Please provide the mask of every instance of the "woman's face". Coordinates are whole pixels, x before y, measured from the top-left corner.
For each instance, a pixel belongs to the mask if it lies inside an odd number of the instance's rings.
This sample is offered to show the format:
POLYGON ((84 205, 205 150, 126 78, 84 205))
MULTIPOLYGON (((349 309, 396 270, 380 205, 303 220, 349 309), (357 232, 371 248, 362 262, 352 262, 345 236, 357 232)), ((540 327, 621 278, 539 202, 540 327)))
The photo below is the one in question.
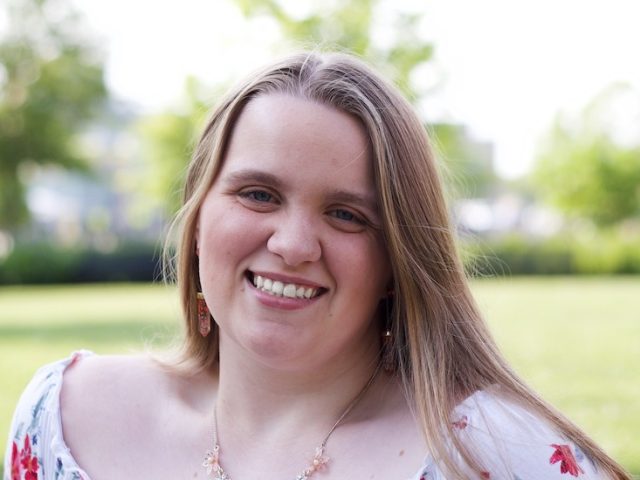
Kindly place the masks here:
POLYGON ((279 368, 300 369, 320 366, 328 361, 343 362, 376 352, 379 344, 375 312, 390 280, 390 266, 379 228, 381 223, 377 208, 370 155, 364 130, 357 120, 333 108, 284 94, 267 94, 251 100, 238 118, 219 175, 200 208, 197 238, 201 284, 208 305, 220 329, 221 355, 231 350, 279 368))

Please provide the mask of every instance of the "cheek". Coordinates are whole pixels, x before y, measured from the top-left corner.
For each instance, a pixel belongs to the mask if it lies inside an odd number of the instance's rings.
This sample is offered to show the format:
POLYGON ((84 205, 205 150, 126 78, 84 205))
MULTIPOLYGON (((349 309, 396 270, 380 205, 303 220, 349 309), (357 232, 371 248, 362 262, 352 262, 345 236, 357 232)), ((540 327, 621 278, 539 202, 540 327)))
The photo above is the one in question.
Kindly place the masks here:
POLYGON ((337 254, 334 263, 341 273, 350 289, 357 290, 359 298, 368 300, 376 304, 385 295, 386 289, 391 277, 391 270, 386 251, 380 240, 369 238, 361 238, 356 241, 342 245, 337 254))
POLYGON ((220 287, 225 282, 233 279, 242 269, 243 261, 265 242, 259 232, 258 224, 252 216, 236 206, 231 205, 226 207, 222 206, 218 208, 203 208, 199 225, 199 237, 198 242, 199 250, 200 274, 203 285, 217 283, 220 287))
POLYGON ((210 205, 205 204, 201 212, 199 227, 199 245, 206 250, 213 250, 236 251, 243 245, 251 242, 255 243, 258 238, 259 223, 255 213, 250 211, 234 202, 217 200, 210 205))

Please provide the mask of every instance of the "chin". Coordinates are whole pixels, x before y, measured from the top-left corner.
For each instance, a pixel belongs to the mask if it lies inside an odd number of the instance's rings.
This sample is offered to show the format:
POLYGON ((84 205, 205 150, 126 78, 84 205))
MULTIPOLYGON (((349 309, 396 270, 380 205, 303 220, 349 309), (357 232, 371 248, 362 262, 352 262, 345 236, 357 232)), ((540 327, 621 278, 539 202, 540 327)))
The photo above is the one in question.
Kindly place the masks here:
POLYGON ((304 334, 295 329, 284 327, 279 325, 259 329, 246 338, 244 344, 246 349, 250 351, 255 357, 260 362, 276 368, 287 370, 295 370, 304 366, 313 349, 313 341, 306 341, 304 334))

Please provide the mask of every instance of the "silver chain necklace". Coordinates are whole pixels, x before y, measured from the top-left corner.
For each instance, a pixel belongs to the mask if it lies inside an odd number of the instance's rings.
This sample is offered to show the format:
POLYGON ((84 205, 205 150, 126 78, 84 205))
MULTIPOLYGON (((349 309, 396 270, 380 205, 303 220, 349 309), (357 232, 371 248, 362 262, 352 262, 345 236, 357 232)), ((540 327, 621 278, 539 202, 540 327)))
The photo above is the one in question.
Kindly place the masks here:
MULTIPOLYGON (((328 432, 320 445, 316 447, 314 456, 309 466, 294 478, 297 480, 307 480, 316 472, 325 468, 331 458, 324 455, 325 448, 328 440, 334 431, 364 396, 374 381, 380 368, 379 365, 365 385, 349 404, 328 432)), ((213 449, 206 452, 204 461, 202 465, 206 470, 207 476, 213 475, 213 480, 231 480, 231 478, 224 470, 220 463, 220 446, 217 437, 217 417, 216 413, 217 401, 214 406, 213 431, 213 449)))

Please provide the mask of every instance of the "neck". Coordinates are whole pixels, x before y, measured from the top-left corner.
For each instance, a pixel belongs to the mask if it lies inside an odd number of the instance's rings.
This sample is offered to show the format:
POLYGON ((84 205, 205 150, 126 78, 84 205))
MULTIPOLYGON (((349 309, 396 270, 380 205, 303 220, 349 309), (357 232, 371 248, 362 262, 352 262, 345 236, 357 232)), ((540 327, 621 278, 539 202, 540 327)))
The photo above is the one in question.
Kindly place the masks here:
POLYGON ((218 392, 216 401, 219 427, 223 437, 228 430, 240 436, 245 432, 256 438, 262 437, 273 442, 277 439, 298 438, 303 431, 318 444, 340 416, 368 382, 378 366, 378 345, 374 342, 365 351, 332 359, 323 363, 322 368, 315 366, 293 370, 275 368, 251 357, 244 352, 229 346, 223 337, 220 347, 220 371, 218 392))

